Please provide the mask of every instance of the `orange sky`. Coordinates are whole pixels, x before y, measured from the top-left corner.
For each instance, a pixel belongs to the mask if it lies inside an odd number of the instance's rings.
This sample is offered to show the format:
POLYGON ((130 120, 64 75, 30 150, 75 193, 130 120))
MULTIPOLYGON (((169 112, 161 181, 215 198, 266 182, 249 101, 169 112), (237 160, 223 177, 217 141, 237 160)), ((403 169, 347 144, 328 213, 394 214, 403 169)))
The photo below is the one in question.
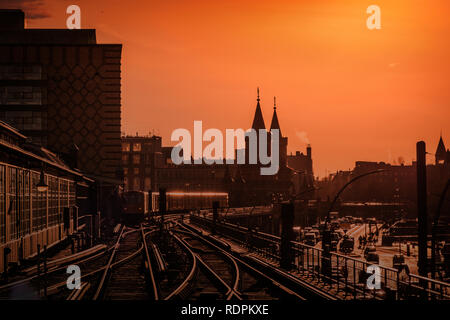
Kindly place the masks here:
MULTIPOLYGON (((415 157, 415 142, 420 139, 426 140, 429 152, 435 152, 441 128, 445 143, 450 147, 450 66, 449 19, 450 1, 446 0, 308 0, 287 1, 207 0, 130 1, 108 0, 47 1, 23 0, 25 6, 50 17, 28 20, 28 28, 65 28, 66 15, 65 8, 72 3, 81 6, 83 28, 96 28, 98 43, 123 43, 122 92, 122 132, 145 134, 153 130, 163 137, 163 144, 170 144, 171 131, 180 127, 192 129, 194 120, 203 120, 203 128, 248 128, 251 124, 256 102, 256 86, 261 87, 261 103, 266 124, 270 126, 273 96, 277 96, 279 118, 283 134, 289 137, 289 151, 305 150, 305 135, 312 145, 315 175, 324 176, 326 171, 353 168, 355 160, 367 160, 392 162, 402 156, 408 164, 415 157), (366 8, 372 4, 380 5, 382 29, 370 31, 366 27, 366 8)), ((0 0, 3 8, 14 1, 0 0)))

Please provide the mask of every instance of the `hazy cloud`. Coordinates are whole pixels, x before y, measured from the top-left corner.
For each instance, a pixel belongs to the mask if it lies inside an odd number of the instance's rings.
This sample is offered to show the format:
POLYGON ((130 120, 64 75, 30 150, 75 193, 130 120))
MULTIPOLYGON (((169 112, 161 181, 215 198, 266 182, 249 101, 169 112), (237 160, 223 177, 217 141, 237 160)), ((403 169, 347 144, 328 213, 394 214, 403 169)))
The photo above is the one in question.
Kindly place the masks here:
POLYGON ((35 19, 41 19, 45 18, 50 17, 50 14, 46 11, 45 0, 0 0, 0 9, 22 9, 25 13, 25 17, 32 20, 35 19))
POLYGON ((398 66, 400 64, 398 63, 393 62, 395 63, 390 63, 389 66, 390 68, 394 68, 398 66))
POLYGON ((296 135, 302 142, 303 143, 308 144, 310 143, 306 132, 304 131, 296 131, 296 135))

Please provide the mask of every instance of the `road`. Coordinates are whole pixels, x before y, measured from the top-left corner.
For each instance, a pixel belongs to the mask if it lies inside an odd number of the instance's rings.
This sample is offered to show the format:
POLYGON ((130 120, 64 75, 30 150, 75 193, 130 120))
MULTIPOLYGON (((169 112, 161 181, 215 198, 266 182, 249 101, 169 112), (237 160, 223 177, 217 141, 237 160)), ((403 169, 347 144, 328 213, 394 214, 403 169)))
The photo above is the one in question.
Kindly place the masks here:
MULTIPOLYGON (((390 247, 386 246, 381 246, 382 233, 380 230, 380 235, 377 242, 375 243, 376 249, 378 255, 380 260, 379 265, 385 267, 393 268, 393 256, 399 253, 399 247, 398 245, 390 247)), ((349 235, 353 236, 355 240, 355 250, 350 256, 358 258, 364 260, 363 247, 358 249, 359 240, 358 242, 359 236, 364 236, 365 234, 370 232, 368 224, 362 224, 354 228, 349 231, 349 235)), ((405 258, 405 262, 408 266, 411 273, 417 274, 418 270, 417 263, 417 246, 414 250, 410 245, 410 256, 406 256, 407 246, 408 245, 404 244, 400 247, 405 258)), ((375 231, 375 228, 372 224, 372 231, 375 231)), ((382 224, 378 224, 378 228, 380 228, 382 224)))

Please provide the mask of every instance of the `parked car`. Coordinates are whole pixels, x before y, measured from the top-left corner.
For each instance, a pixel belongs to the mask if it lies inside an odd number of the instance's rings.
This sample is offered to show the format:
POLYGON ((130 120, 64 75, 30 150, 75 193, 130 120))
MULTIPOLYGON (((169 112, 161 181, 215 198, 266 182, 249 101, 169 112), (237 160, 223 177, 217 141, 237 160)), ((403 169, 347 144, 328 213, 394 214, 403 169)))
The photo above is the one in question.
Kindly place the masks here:
POLYGON ((316 234, 311 232, 307 233, 306 233, 304 238, 305 242, 305 244, 312 246, 315 246, 317 242, 316 234))
POLYGON ((401 254, 397 255, 397 254, 393 256, 393 267, 397 269, 401 269, 400 268, 405 262, 405 257, 401 254))
POLYGON ((316 236, 316 237, 317 242, 320 238, 320 231, 317 229, 312 229, 310 232, 315 234, 316 236))
POLYGON ((354 239, 353 237, 345 236, 344 237, 340 244, 340 251, 347 254, 352 252, 354 249, 354 239))
POLYGON ((369 252, 366 257, 366 261, 369 263, 374 264, 379 264, 379 255, 377 253, 373 252, 369 252))

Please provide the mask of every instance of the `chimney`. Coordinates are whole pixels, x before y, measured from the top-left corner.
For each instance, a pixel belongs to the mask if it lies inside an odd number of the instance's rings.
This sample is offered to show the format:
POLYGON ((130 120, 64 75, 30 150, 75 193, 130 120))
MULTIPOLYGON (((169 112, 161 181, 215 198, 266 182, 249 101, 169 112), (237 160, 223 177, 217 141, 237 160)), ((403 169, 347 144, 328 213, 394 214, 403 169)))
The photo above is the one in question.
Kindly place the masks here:
POLYGON ((13 30, 23 30, 25 27, 25 18, 24 13, 22 10, 16 9, 11 10, 9 9, 4 9, 0 10, 0 30, 4 30, 8 31, 13 30))
POLYGON ((307 156, 310 160, 312 156, 311 146, 309 143, 307 146, 307 156))

